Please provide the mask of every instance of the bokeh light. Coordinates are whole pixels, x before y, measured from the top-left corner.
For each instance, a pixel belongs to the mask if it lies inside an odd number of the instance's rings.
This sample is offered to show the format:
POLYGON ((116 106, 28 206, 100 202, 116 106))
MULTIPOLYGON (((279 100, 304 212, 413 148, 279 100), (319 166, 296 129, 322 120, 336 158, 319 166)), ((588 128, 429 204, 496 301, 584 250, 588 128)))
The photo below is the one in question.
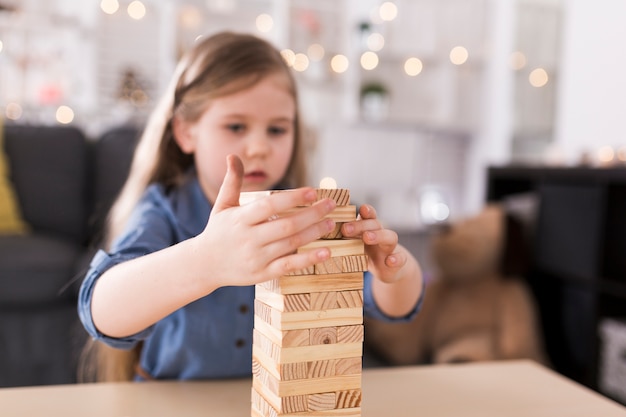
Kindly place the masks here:
POLYGON ((117 0, 102 0, 100 4, 100 7, 103 12, 107 14, 113 14, 117 12, 119 8, 119 4, 117 0))
POLYGON ((263 13, 263 14, 258 15, 256 19, 256 26, 259 31, 263 33, 267 33, 271 31, 273 27, 274 23, 273 18, 268 14, 263 13))
POLYGON ((383 35, 379 33, 375 32, 371 34, 370 34, 367 39, 367 45, 370 50, 375 51, 379 51, 383 48, 385 44, 385 40, 383 35))
POLYGON ((379 9, 379 13, 380 17, 383 21, 390 21, 394 20, 397 16, 398 10, 396 5, 392 2, 386 2, 382 3, 379 9))
POLYGON ((74 119, 74 111, 69 107, 64 105, 57 107, 56 116, 56 121, 62 124, 67 124, 71 123, 74 119))
POLYGON ((301 53, 297 53, 294 60, 293 67, 295 71, 301 72, 305 71, 309 66, 309 59, 306 54, 301 53))
POLYGON ((319 188, 324 189, 336 189, 337 187, 337 183, 335 179, 331 177, 325 177, 321 179, 319 184, 319 188))
POLYGON ((346 72, 349 66, 349 62, 348 58, 344 55, 340 54, 338 54, 332 57, 330 64, 331 64, 331 68, 334 72, 339 73, 341 73, 346 72))
POLYGON ((367 51, 361 55, 360 62, 363 69, 367 70, 371 70, 375 69, 378 65, 379 61, 378 55, 374 52, 370 51, 367 51))
POLYGON ((287 65, 291 67, 294 65, 295 59, 295 53, 293 50, 289 49, 284 49, 280 52, 287 65))
POLYGON ((146 14, 146 8, 144 4, 140 1, 138 0, 134 0, 128 5, 127 10, 128 15, 133 19, 138 20, 140 20, 144 18, 146 14))
POLYGON ((422 62, 420 59, 413 57, 406 59, 404 66, 404 70, 407 75, 412 76, 416 76, 422 72, 423 66, 422 62))
POLYGON ((510 65, 513 70, 519 70, 523 69, 526 65, 527 63, 527 59, 525 55, 520 51, 516 51, 511 54, 510 59, 510 65))
POLYGON ((324 47, 318 43, 313 43, 308 47, 307 52, 309 58, 313 61, 320 61, 324 58, 325 52, 324 47))
POLYGON ((548 83, 549 79, 548 75, 545 69, 541 68, 535 68, 529 75, 529 83, 534 87, 543 87, 548 83))
POLYGON ((450 52, 449 57, 451 62, 456 65, 462 65, 468 60, 469 54, 466 48, 462 46, 455 46, 450 52))
POLYGON ((21 105, 19 103, 11 102, 9 103, 8 103, 5 109, 5 115, 7 119, 12 120, 18 120, 22 117, 23 113, 23 109, 21 105))

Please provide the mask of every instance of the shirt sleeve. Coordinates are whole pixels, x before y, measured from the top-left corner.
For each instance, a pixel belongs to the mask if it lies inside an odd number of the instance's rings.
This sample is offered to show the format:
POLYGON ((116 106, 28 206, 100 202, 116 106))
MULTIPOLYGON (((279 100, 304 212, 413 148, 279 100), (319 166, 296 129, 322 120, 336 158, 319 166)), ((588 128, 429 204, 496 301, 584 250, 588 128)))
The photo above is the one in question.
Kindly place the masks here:
POLYGON ((91 337, 104 343, 112 347, 120 349, 131 349, 138 341, 142 340, 150 334, 152 327, 134 335, 123 338, 114 338, 107 336, 98 330, 94 324, 91 312, 93 289, 98 278, 107 270, 120 263, 133 258, 133 256, 111 255, 101 250, 95 256, 91 263, 88 271, 79 291, 78 304, 78 311, 79 317, 84 327, 91 337))
POLYGON ((422 281, 422 291, 420 297, 414 307, 407 315, 400 317, 392 317, 385 314, 376 303, 373 296, 372 285, 373 275, 368 270, 364 274, 364 288, 363 292, 364 310, 364 315, 374 319, 389 322, 407 322, 413 320, 421 308, 425 293, 425 285, 422 281))
POLYGON ((132 215, 126 230, 112 246, 110 253, 100 250, 94 257, 79 290, 78 303, 78 315, 83 325, 90 336, 112 347, 120 349, 130 349, 138 342, 146 338, 152 331, 152 326, 134 335, 122 338, 109 337, 98 330, 94 324, 91 311, 93 291, 98 279, 109 269, 120 263, 151 253, 169 246, 175 242, 178 233, 174 217, 168 209, 164 208, 163 199, 157 193, 148 193, 137 207, 132 215))

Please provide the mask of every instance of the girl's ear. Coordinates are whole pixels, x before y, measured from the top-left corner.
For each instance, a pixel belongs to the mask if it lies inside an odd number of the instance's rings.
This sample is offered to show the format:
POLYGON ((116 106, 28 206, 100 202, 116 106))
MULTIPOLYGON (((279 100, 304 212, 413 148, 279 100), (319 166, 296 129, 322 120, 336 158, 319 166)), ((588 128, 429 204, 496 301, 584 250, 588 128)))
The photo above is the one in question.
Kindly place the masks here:
POLYGON ((192 154, 195 150, 195 137, 192 132, 191 125, 177 117, 173 117, 172 122, 172 131, 174 139, 182 151, 187 154, 192 154))

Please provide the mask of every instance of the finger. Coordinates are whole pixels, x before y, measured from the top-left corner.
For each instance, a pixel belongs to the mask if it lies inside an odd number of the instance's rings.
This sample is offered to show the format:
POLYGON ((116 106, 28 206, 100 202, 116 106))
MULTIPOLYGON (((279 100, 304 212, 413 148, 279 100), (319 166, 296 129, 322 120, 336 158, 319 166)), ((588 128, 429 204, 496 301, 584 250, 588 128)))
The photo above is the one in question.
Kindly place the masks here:
POLYGON ((352 222, 346 222, 342 227, 342 234, 346 237, 361 237, 364 232, 370 230, 380 230, 383 228, 379 221, 375 219, 369 219, 365 220, 360 220, 352 222))
POLYGON ((232 207, 239 206, 239 197, 243 181, 243 165, 239 157, 231 154, 227 156, 227 170, 223 182, 217 195, 213 210, 217 212, 232 207))
MULTIPOLYGON (((323 211, 325 216, 337 206, 333 200, 325 199, 316 202, 317 197, 315 190, 309 187, 305 187, 285 192, 275 193, 246 205, 248 217, 253 224, 266 222, 270 218, 274 218, 278 215, 293 211, 296 207, 300 208, 293 214, 308 210, 312 207, 317 207, 316 211, 323 211), (311 207, 307 207, 314 202, 311 207)), ((290 217, 294 214, 283 216, 290 217)))
POLYGON ((376 211, 373 206, 366 204, 364 204, 359 207, 359 214, 362 219, 376 219, 377 215, 376 211))
POLYGON ((331 254, 329 248, 319 248, 317 250, 283 256, 270 263, 268 267, 268 276, 275 277, 289 274, 296 271, 307 269, 315 264, 323 262, 329 259, 331 254))
POLYGON ((311 242, 318 240, 322 236, 328 233, 334 229, 334 221, 331 219, 324 219, 307 226, 296 232, 285 231, 285 227, 290 228, 295 226, 282 224, 279 222, 291 220, 289 219, 281 219, 274 222, 270 222, 264 226, 271 226, 276 227, 279 231, 273 233, 279 234, 284 236, 265 245, 263 249, 264 255, 271 259, 275 259, 288 254, 294 253, 299 248, 311 242))

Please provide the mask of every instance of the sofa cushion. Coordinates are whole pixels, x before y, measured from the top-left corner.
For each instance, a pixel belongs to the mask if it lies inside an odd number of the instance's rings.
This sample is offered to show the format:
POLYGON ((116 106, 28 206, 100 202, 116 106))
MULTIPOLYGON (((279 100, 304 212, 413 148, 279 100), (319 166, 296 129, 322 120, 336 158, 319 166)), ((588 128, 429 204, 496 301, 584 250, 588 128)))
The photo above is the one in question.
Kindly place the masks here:
POLYGON ((13 186, 10 180, 9 164, 6 157, 4 149, 4 135, 3 120, 0 115, 0 234, 23 234, 27 229, 27 225, 23 220, 13 186))
POLYGON ((72 240, 82 242, 86 237, 88 170, 88 147, 86 139, 81 131, 75 127, 45 126, 6 125, 5 130, 5 150, 11 165, 11 176, 24 218, 35 233, 42 232, 57 233, 72 240))
POLYGON ((57 239, 44 235, 29 234, 20 236, 0 236, 0 306, 4 307, 28 304, 56 302, 72 298, 74 294, 69 290, 64 291, 76 277, 76 264, 84 248, 68 240, 57 239))

